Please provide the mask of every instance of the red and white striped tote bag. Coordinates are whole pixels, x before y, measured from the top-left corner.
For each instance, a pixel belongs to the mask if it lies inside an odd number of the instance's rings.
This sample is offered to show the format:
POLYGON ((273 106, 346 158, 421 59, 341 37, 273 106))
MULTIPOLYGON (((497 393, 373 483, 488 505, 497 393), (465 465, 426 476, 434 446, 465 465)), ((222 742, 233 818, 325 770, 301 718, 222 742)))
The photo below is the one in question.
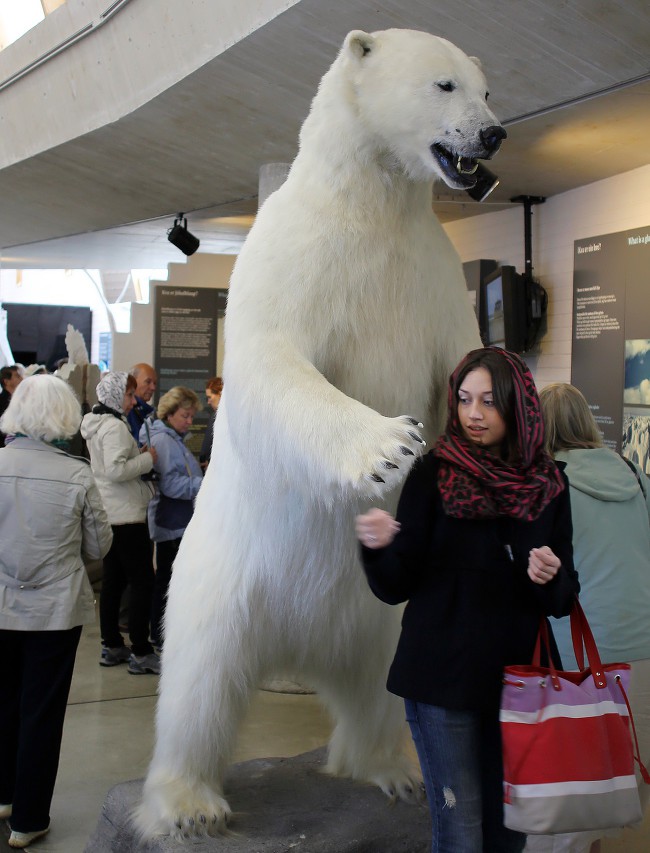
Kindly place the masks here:
POLYGON ((547 834, 622 827, 640 822, 642 814, 635 772, 636 759, 647 783, 650 777, 640 763, 627 695, 631 670, 629 663, 602 665, 592 633, 577 598, 571 615, 574 649, 581 671, 565 672, 540 665, 540 641, 549 649, 547 624, 543 618, 532 665, 506 667, 500 712, 504 765, 504 822, 507 827, 529 834, 547 834), (588 667, 584 667, 583 642, 587 651, 588 667))

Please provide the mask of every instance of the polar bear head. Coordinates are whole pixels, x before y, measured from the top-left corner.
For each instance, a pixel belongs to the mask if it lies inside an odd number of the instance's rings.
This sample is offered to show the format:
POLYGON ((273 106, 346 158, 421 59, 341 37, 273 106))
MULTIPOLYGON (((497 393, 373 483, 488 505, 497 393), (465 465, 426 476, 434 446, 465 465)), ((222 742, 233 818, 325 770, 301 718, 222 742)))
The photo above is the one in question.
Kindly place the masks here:
POLYGON ((507 134, 487 104, 488 88, 478 60, 468 56, 447 40, 420 31, 391 29, 372 33, 357 31, 349 33, 331 70, 339 80, 343 74, 346 98, 367 142, 390 155, 412 180, 430 180, 437 177, 454 189, 467 189, 475 184, 476 159, 489 159, 495 154, 507 134))

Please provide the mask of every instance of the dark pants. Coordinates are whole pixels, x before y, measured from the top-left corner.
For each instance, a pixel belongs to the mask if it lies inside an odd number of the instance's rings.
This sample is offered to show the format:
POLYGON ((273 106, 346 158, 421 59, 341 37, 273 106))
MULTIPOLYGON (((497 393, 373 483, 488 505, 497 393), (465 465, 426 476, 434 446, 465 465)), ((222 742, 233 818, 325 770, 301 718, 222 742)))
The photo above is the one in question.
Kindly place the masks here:
POLYGON ((32 832, 46 829, 50 822, 50 808, 58 767, 64 721, 77 648, 82 630, 79 626, 68 630, 52 631, 16 631, 0 630, 0 658, 2 662, 2 682, 0 708, 0 803, 14 804, 10 821, 13 831, 32 832))
POLYGON ((503 777, 501 743, 498 713, 490 714, 453 710, 406 700, 406 714, 420 762, 432 819, 432 853, 519 853, 525 848, 526 836, 503 826, 503 777))
POLYGON ((172 572, 172 567, 180 546, 181 538, 172 540, 156 543, 156 569, 151 618, 151 637, 155 645, 159 648, 163 643, 163 623, 166 605, 167 594, 172 572))
POLYGON ((132 652, 139 657, 151 653, 152 647, 149 641, 149 624, 154 578, 150 540, 146 523, 113 525, 113 543, 105 558, 100 599, 100 626, 103 645, 116 649, 124 644, 119 628, 119 619, 121 596, 128 584, 128 629, 132 652))

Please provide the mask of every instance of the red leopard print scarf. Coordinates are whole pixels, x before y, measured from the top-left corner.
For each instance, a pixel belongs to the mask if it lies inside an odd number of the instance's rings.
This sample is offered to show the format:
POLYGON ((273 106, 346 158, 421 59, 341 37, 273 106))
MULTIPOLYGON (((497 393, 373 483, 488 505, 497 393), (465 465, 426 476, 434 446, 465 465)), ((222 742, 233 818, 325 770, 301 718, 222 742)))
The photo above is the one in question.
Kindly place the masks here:
POLYGON ((527 521, 537 518, 550 501, 564 489, 564 483, 556 465, 544 449, 544 429, 538 396, 530 370, 519 356, 496 347, 490 347, 505 358, 511 370, 515 395, 515 413, 518 443, 522 458, 515 464, 508 463, 495 454, 474 447, 464 436, 457 414, 457 401, 454 394, 456 379, 472 352, 458 366, 450 379, 448 403, 449 413, 446 431, 439 439, 433 451, 440 460, 438 485, 445 511, 450 516, 467 519, 506 516, 527 521))

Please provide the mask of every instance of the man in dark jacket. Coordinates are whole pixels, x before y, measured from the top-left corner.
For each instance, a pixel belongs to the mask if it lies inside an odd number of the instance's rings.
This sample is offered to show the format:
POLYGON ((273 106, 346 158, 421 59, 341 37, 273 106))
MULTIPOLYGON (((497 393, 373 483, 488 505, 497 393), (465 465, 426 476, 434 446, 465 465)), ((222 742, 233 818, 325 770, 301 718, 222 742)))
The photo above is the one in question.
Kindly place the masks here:
POLYGON ((128 371, 138 381, 135 393, 136 403, 128 416, 128 420, 133 436, 138 444, 140 430, 145 420, 154 410, 150 402, 156 390, 157 384, 157 375, 155 369, 147 363, 138 363, 128 371))

